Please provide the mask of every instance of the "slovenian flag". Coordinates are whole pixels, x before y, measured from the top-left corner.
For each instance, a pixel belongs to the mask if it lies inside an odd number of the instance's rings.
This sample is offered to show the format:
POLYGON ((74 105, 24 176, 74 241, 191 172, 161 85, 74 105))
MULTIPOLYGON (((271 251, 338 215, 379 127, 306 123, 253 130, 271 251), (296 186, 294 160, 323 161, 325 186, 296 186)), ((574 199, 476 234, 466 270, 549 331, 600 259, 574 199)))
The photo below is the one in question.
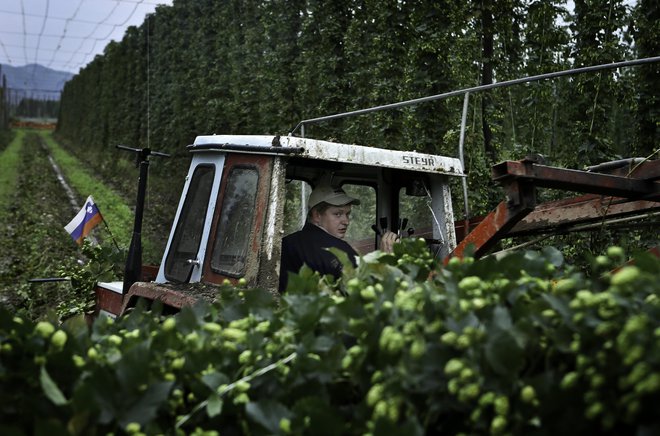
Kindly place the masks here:
POLYGON ((102 221, 102 217, 98 208, 94 202, 92 196, 89 196, 86 201, 83 207, 73 219, 72 221, 67 224, 64 228, 71 236, 76 243, 81 244, 84 237, 88 235, 92 229, 102 221))

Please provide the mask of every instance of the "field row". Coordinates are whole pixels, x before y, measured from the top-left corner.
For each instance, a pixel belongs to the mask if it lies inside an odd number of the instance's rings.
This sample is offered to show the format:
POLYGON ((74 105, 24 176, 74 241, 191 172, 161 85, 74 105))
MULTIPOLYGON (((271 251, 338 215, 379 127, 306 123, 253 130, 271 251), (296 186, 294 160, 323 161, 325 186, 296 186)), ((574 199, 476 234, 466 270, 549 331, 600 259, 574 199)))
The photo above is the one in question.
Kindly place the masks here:
MULTIPOLYGON (((132 213, 125 201, 87 171, 85 167, 56 143, 49 132, 19 129, 11 142, 0 154, 0 213, 3 224, 0 234, 0 243, 5 249, 0 259, 0 297, 4 303, 37 318, 62 303, 72 285, 68 282, 31 283, 29 279, 70 276, 69 272, 79 267, 84 257, 79 248, 63 228, 75 215, 88 195, 93 195, 119 246, 124 247, 128 245, 132 229, 132 213), (70 186, 75 201, 68 196, 63 184, 70 186), (63 181, 59 180, 55 167, 60 169, 63 181)), ((105 244, 112 244, 111 235, 103 224, 93 230, 93 237, 105 244)))

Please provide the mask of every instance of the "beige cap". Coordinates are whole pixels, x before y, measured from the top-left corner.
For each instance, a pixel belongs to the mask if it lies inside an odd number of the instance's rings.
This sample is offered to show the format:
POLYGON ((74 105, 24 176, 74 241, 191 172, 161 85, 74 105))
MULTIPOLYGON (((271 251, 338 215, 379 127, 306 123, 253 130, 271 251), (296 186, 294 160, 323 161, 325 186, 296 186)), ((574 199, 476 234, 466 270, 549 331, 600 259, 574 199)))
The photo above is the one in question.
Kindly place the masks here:
POLYGON ((343 189, 338 187, 333 187, 326 184, 319 184, 312 192, 309 197, 308 207, 310 209, 323 202, 327 203, 334 206, 342 206, 350 204, 359 205, 361 201, 348 195, 347 195, 343 189))

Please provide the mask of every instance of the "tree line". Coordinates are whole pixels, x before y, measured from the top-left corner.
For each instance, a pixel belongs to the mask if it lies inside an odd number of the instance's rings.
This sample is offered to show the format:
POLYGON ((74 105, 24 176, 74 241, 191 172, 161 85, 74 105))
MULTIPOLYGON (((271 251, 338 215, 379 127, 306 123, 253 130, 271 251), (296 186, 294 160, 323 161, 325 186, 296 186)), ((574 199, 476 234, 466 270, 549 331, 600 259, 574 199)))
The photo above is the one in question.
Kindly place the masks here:
MULTIPOLYGON (((459 1, 339 0, 331 2, 316 0, 197 0, 193 2, 175 0, 172 6, 160 6, 141 26, 129 28, 122 42, 113 42, 65 86, 62 96, 57 134, 79 145, 79 152, 93 158, 100 169, 110 172, 116 167, 117 153, 108 151, 117 144, 151 148, 179 154, 200 134, 287 134, 300 120, 433 95, 464 88, 568 69, 660 55, 660 4, 653 0, 640 0, 633 4, 624 0, 575 0, 572 11, 564 0, 478 0, 459 1)), ((576 168, 621 157, 648 156, 657 151, 660 85, 660 63, 560 78, 482 92, 471 96, 465 140, 470 189, 475 208, 487 210, 500 195, 487 186, 489 166, 503 159, 520 159, 531 153, 542 153, 555 165, 576 168)), ((399 109, 307 126, 305 136, 457 156, 463 98, 451 98, 399 109)), ((187 165, 182 158, 160 166, 165 173, 187 165)))

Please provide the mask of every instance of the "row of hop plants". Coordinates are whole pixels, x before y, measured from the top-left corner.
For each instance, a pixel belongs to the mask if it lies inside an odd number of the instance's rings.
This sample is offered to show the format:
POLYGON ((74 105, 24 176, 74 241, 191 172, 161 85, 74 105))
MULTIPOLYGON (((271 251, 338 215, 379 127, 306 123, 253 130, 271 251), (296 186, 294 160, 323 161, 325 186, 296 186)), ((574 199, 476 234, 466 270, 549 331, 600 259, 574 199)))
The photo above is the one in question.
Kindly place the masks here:
POLYGON ((592 270, 582 271, 567 264, 556 249, 512 253, 501 259, 452 259, 445 267, 429 256, 423 241, 409 240, 397 246, 393 254, 376 253, 363 257, 355 269, 342 254, 346 272, 338 283, 305 270, 291 279, 287 292, 277 299, 268 291, 220 285, 217 301, 186 308, 174 316, 161 316, 157 306, 141 307, 118 319, 101 316, 89 327, 80 316, 59 324, 45 320, 34 322, 0 311, 0 434, 220 434, 224 435, 301 434, 327 435, 522 434, 657 434, 660 429, 657 406, 660 395, 660 260, 647 254, 636 255, 634 264, 627 263, 623 251, 615 246, 593 260, 592 270))

